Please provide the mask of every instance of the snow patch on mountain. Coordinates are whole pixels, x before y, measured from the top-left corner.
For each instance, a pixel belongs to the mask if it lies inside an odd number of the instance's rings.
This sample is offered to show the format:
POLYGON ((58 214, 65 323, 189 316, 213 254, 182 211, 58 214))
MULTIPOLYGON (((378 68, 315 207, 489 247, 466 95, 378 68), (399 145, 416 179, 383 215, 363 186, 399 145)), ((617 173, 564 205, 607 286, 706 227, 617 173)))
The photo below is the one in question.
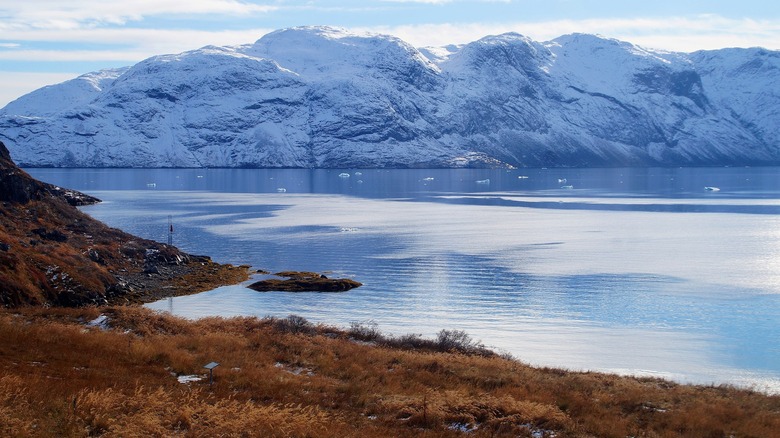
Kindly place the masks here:
POLYGON ((113 81, 127 71, 128 67, 115 69, 109 69, 88 73, 60 84, 46 86, 25 95, 11 102, 1 110, 0 114, 22 114, 29 117, 38 117, 51 116, 73 107, 86 104, 114 82, 113 81))
POLYGON ((331 27, 303 27, 275 31, 250 44, 231 47, 209 46, 187 52, 152 57, 130 67, 95 72, 27 94, 0 110, 0 135, 18 162, 26 166, 149 167, 381 167, 703 165, 780 163, 780 53, 761 49, 728 49, 687 54, 648 50, 626 42, 584 34, 565 35, 549 42, 537 42, 517 33, 489 36, 469 44, 417 49, 395 37, 351 32, 331 27))

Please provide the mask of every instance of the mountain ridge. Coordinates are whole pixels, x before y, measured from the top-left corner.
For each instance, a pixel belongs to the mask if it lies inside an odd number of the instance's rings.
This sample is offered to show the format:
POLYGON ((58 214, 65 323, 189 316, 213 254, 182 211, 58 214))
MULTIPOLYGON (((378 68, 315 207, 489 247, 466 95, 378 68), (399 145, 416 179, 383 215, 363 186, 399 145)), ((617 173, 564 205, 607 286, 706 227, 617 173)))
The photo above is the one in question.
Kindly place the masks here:
POLYGON ((328 26, 279 29, 246 46, 206 47, 178 54, 154 56, 130 67, 94 72, 23 96, 0 110, 0 135, 23 167, 474 167, 746 165, 780 165, 780 52, 763 49, 728 49, 682 53, 647 50, 627 42, 585 34, 568 34, 547 42, 537 42, 517 33, 489 36, 465 45, 417 49, 397 38, 383 35, 361 35, 328 26))

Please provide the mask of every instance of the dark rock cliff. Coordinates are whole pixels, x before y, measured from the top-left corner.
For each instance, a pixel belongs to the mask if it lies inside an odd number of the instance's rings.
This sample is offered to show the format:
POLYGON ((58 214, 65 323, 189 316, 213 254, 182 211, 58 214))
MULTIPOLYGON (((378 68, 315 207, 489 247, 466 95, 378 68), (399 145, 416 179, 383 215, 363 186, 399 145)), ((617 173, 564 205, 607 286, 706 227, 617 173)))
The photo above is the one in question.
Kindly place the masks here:
POLYGON ((33 200, 41 200, 47 197, 57 197, 63 199, 73 206, 88 205, 100 202, 100 199, 73 190, 69 190, 35 180, 15 165, 11 158, 10 153, 4 143, 0 142, 0 201, 25 204, 33 200))

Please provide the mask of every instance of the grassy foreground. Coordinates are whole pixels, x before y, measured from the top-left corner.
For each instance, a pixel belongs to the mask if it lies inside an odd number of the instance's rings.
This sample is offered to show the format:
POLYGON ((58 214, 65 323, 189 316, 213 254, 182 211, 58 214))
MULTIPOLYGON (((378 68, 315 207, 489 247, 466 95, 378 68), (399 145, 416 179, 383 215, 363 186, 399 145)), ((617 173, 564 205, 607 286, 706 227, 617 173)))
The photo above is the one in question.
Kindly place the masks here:
POLYGON ((486 352, 461 332, 442 332, 437 340, 424 340, 418 337, 386 338, 369 325, 356 325, 345 331, 314 325, 294 315, 285 319, 209 318, 193 322, 135 307, 64 309, 24 308, 0 311, 0 436, 231 436, 349 436, 372 437, 407 436, 605 436, 768 437, 780 435, 780 398, 734 388, 686 386, 658 380, 534 368, 486 352), (181 384, 176 375, 205 375, 203 364, 218 361, 213 387, 207 379, 181 384), (103 324, 87 324, 103 314, 103 324))

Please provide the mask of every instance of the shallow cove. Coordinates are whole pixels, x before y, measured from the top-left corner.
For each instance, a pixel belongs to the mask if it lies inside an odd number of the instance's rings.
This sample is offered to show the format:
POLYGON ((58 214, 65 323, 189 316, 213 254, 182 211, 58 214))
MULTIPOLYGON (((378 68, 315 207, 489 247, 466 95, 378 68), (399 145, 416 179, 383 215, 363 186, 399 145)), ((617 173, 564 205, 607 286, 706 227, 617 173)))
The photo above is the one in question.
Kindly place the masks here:
POLYGON ((83 209, 100 220, 134 234, 165 242, 169 215, 175 225, 174 244, 191 253, 208 254, 217 262, 247 264, 270 271, 303 270, 359 280, 364 286, 342 294, 254 292, 237 285, 155 303, 149 306, 189 317, 213 315, 300 315, 313 321, 345 326, 354 321, 375 320, 381 330, 395 334, 418 333, 431 337, 441 329, 459 329, 530 364, 659 376, 685 382, 738 384, 778 392, 780 386, 780 168, 711 168, 699 169, 353 170, 233 170, 28 169, 36 178, 98 196, 106 202, 83 209))

